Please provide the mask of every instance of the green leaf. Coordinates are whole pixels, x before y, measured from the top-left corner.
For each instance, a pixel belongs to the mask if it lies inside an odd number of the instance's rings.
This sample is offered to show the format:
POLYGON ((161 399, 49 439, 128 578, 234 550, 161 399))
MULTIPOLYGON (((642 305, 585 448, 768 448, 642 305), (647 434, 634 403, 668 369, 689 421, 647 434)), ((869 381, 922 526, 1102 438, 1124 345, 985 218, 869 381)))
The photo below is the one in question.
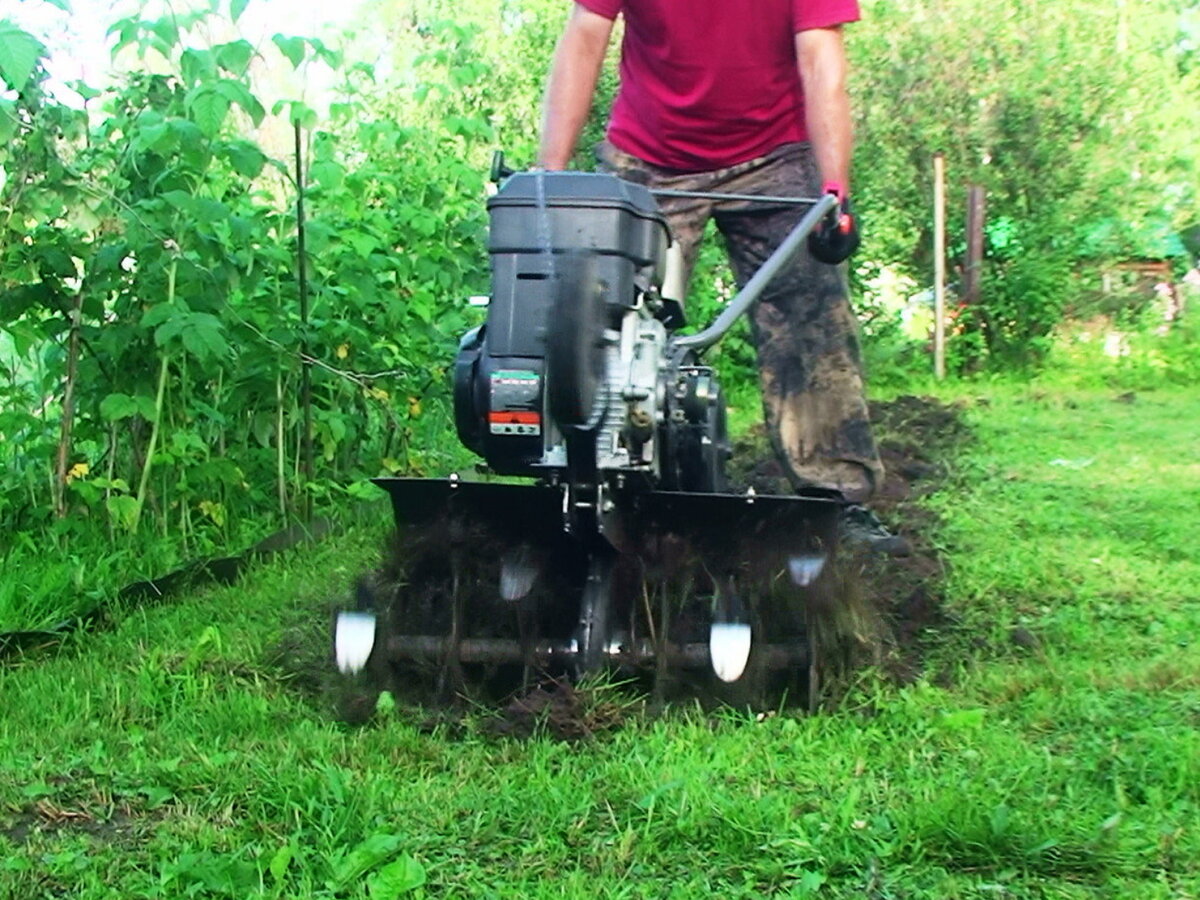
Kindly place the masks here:
POLYGON ((322 162, 313 164, 310 168, 310 176, 311 180, 330 190, 336 189, 342 185, 345 173, 343 167, 335 162, 322 162))
POLYGON ((39 266, 43 272, 48 272, 60 277, 66 278, 75 277, 79 274, 73 258, 65 251, 55 245, 47 245, 38 249, 37 257, 43 265, 39 266))
POLYGON ((100 412, 102 417, 111 422, 134 416, 138 413, 138 406, 132 397, 119 393, 107 395, 100 405, 100 412))
POLYGON ((101 226, 102 220, 92 209, 85 205, 72 207, 68 212, 66 219, 70 226, 84 232, 93 232, 101 226))
POLYGON ((134 131, 131 137, 134 148, 140 151, 150 150, 161 155, 166 155, 175 149, 179 142, 177 133, 166 121, 142 127, 139 119, 139 126, 134 131))
POLYGON ((183 52, 180 58, 180 69, 186 83, 192 85, 208 80, 216 76, 217 72, 217 60, 212 51, 190 48, 183 52))
POLYGON ((0 24, 0 74, 11 89, 20 90, 25 87, 39 59, 47 53, 45 46, 32 35, 20 29, 9 20, 2 20, 0 24))
POLYGON ((243 83, 234 79, 223 79, 215 84, 214 89, 230 102, 238 104, 253 120, 257 127, 266 113, 261 104, 243 83))
POLYGON ((139 414, 147 421, 152 422, 156 420, 157 416, 157 410, 155 404, 154 399, 145 395, 139 395, 134 398, 137 405, 139 414))
MULTIPOLYGON (((183 314, 178 307, 166 302, 161 302, 150 307, 143 315, 140 324, 142 328, 154 328, 176 315, 183 314)), ((189 196, 181 192, 172 192, 172 194, 180 194, 185 197, 189 196)))
POLYGON ((122 50, 136 40, 140 21, 137 16, 131 16, 116 21, 106 29, 106 37, 117 34, 118 38, 110 52, 112 59, 116 57, 122 50))
POLYGON ((322 221, 313 219, 306 222, 306 240, 308 252, 318 256, 329 247, 337 232, 332 226, 322 221))
POLYGON ((804 869, 797 882, 796 886, 799 897, 811 897, 816 896, 821 887, 825 884, 827 879, 824 874, 818 871, 804 869))
POLYGON ((213 138, 218 134, 229 111, 230 103, 226 97, 214 90, 206 89, 196 94, 191 100, 189 107, 190 116, 206 137, 213 138))
POLYGON ((993 838, 1001 838, 1008 834, 1011 826, 1011 810, 1006 804, 1001 804, 992 811, 990 818, 991 833, 993 838))
POLYGON ((179 29, 173 17, 165 16, 150 25, 150 29, 161 42, 161 45, 154 48, 169 60, 171 57, 171 52, 179 42, 179 29))
POLYGON ((338 889, 344 889, 383 862, 395 855, 404 840, 401 836, 389 834, 376 834, 364 841, 340 861, 336 868, 334 878, 338 889))
POLYGON ((941 728, 948 731, 960 731, 977 729, 982 725, 986 712, 982 707, 943 713, 938 723, 941 728))
POLYGON ((246 12, 246 7, 250 5, 250 0, 229 0, 229 18, 235 22, 242 17, 242 13, 246 12))
POLYGON ((235 172, 247 178, 256 178, 262 171, 266 162, 266 156, 259 147, 247 141, 236 141, 229 143, 225 149, 225 154, 235 172))
POLYGON ((385 866, 368 880, 369 895, 374 900, 390 900, 421 887, 426 883, 426 874, 422 865, 410 856, 406 855, 385 866))
POLYGON ((276 425, 274 416, 268 411, 258 411, 252 419, 251 432, 262 447, 269 448, 274 438, 276 425))
POLYGON ((214 85, 214 89, 232 103, 237 103, 245 108, 253 98, 245 84, 235 79, 222 79, 214 85))
POLYGON ((161 786, 151 785, 140 788, 138 791, 146 797, 146 805, 147 809, 152 810, 157 809, 174 799, 174 793, 171 789, 161 786))
POLYGON ((298 125, 302 128, 309 129, 315 126, 317 119, 316 112, 302 102, 296 101, 281 100, 276 102, 272 108, 272 114, 277 115, 285 108, 289 108, 289 125, 298 125))
POLYGON ((246 103, 242 104, 242 108, 250 117, 255 127, 260 126, 266 114, 263 106, 253 94, 248 94, 246 103))
POLYGON ((118 491, 124 493, 130 493, 130 486, 123 478, 117 478, 109 479, 102 476, 98 476, 90 481, 92 485, 102 490, 106 489, 118 491))
POLYGON ((228 218, 230 214, 229 207, 222 202, 206 198, 196 198, 192 209, 198 222, 207 223, 222 221, 228 218))
POLYGON ((314 52, 316 57, 324 62, 331 68, 335 69, 340 67, 342 63, 342 56, 340 52, 330 49, 320 40, 316 38, 306 38, 307 42, 314 52))
POLYGON ((167 320, 155 329, 155 342, 157 346, 161 347, 182 333, 186 325, 186 316, 176 316, 167 320))
POLYGON ((181 333, 183 345, 187 351, 201 360, 225 357, 230 349, 224 338, 222 322, 214 316, 204 313, 193 313, 181 333))
POLYGON ((8 144, 18 133, 19 122, 17 115, 16 101, 0 99, 0 146, 8 144))
POLYGON ((298 68, 305 58, 305 42, 303 38, 295 37, 288 37, 277 33, 272 40, 284 56, 288 58, 294 68, 298 68))
POLYGON ((71 9, 67 0, 44 0, 49 4, 65 12, 70 13, 71 9))
POLYGON ((73 80, 67 83, 70 88, 74 91, 86 102, 102 96, 102 91, 93 88, 80 80, 73 80))
POLYGON ((124 495, 111 495, 106 502, 106 508, 110 517, 116 525, 129 531, 133 530, 136 525, 138 514, 138 504, 135 497, 124 495))
POLYGON ((240 76, 246 72, 254 53, 253 45, 244 40, 240 40, 220 45, 213 48, 217 64, 223 69, 235 75, 240 76))
POLYGON ((268 868, 276 884, 282 883, 288 868, 295 855, 296 846, 293 842, 279 848, 270 861, 268 868))

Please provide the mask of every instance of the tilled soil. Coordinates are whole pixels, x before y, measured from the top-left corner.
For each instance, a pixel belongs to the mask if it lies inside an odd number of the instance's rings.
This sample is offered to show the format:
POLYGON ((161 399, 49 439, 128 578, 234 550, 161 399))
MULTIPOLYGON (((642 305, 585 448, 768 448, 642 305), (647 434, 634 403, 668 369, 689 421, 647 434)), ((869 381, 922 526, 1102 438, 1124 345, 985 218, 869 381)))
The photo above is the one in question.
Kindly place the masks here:
POLYGON ((913 550, 909 557, 872 561, 864 567, 862 581, 870 603, 885 617, 892 631, 893 649, 886 666, 892 676, 903 683, 919 675, 927 642, 947 621, 944 611, 946 564, 932 539, 938 523, 935 514, 919 502, 937 489, 949 475, 949 467, 960 447, 971 438, 960 407, 948 406, 933 398, 908 395, 872 406, 880 452, 886 471, 885 481, 872 505, 883 520, 907 538, 913 550))
MULTIPOLYGON (((835 703, 841 676, 865 665, 877 665, 890 679, 903 684, 920 674, 928 641, 946 621, 943 611, 946 565, 933 540, 937 516, 919 502, 945 480, 955 453, 971 436, 958 407, 941 403, 936 398, 908 395, 872 404, 871 415, 886 478, 869 505, 887 527, 907 539, 912 553, 902 557, 884 557, 862 552, 842 553, 838 588, 827 608, 817 610, 819 623, 824 626, 824 705, 835 703)), ((781 466, 770 449, 762 426, 741 438, 735 448, 730 478, 740 490, 752 486, 760 492, 787 492, 789 487, 781 466)))

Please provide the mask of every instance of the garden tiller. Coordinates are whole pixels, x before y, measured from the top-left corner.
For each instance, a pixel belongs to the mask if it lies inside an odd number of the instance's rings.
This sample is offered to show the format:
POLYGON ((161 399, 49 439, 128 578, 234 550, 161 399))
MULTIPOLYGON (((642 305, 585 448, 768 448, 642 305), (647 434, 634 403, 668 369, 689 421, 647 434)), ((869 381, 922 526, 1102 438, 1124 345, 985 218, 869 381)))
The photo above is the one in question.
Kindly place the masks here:
POLYGON ((397 560, 360 587, 358 608, 338 615, 334 647, 340 669, 353 673, 369 663, 394 677, 429 676, 447 693, 503 672, 527 680, 544 675, 576 677, 603 670, 720 679, 789 678, 813 663, 806 609, 827 578, 843 501, 837 492, 815 490, 788 496, 729 491, 724 470, 731 451, 722 386, 702 355, 722 338, 837 201, 720 197, 724 202, 794 202, 810 206, 787 239, 707 329, 683 335, 681 259, 651 190, 604 173, 510 172, 489 202, 492 287, 485 323, 463 335, 453 369, 455 421, 460 440, 484 460, 478 472, 439 478, 379 478, 375 482, 389 493, 398 527, 397 560))

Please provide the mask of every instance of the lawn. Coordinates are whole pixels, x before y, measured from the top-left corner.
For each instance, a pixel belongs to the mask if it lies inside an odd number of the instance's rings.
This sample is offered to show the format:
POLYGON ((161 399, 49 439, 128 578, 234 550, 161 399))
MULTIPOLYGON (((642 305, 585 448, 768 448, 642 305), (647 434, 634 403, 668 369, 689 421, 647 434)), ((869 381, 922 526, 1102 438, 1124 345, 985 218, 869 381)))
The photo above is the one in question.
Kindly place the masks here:
POLYGON ((478 897, 1195 898, 1200 897, 1200 567, 1199 399, 1194 392, 1166 388, 1136 395, 1035 384, 954 390, 976 437, 953 462, 951 478, 923 502, 939 515, 935 538, 948 560, 947 625, 927 637, 923 671, 916 682, 899 687, 876 672, 862 672, 837 708, 815 716, 715 714, 684 708, 655 719, 634 715, 613 733, 583 743, 501 739, 384 709, 362 727, 340 725, 321 696, 303 690, 277 663, 281 640, 307 619, 316 632, 354 574, 370 565, 384 531, 358 530, 266 565, 240 584, 128 612, 115 627, 6 664, 0 679, 0 897, 478 897))

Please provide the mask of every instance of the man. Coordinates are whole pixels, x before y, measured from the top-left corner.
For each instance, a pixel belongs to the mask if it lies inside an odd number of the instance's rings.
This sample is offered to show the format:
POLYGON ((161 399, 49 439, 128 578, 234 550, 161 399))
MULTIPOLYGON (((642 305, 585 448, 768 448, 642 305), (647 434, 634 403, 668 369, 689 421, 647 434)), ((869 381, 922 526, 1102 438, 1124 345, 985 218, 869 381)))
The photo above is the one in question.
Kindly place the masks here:
MULTIPOLYGON (((626 18, 620 68, 621 85, 598 157, 604 169, 654 188, 797 197, 832 191, 841 201, 840 214, 816 233, 755 304, 751 317, 769 435, 792 485, 836 488, 848 499, 847 533, 884 553, 904 553, 905 541, 888 533, 864 506, 884 474, 871 431, 863 389, 857 331, 839 264, 858 246, 858 234, 848 199, 852 138, 842 26, 859 18, 857 0, 577 0, 556 50, 548 83, 539 164, 550 171, 566 168, 586 120, 617 14, 626 18)), ((738 283, 744 284, 783 240, 804 211, 793 205, 666 198, 661 201, 690 274, 707 220, 713 218, 722 233, 738 283)))

